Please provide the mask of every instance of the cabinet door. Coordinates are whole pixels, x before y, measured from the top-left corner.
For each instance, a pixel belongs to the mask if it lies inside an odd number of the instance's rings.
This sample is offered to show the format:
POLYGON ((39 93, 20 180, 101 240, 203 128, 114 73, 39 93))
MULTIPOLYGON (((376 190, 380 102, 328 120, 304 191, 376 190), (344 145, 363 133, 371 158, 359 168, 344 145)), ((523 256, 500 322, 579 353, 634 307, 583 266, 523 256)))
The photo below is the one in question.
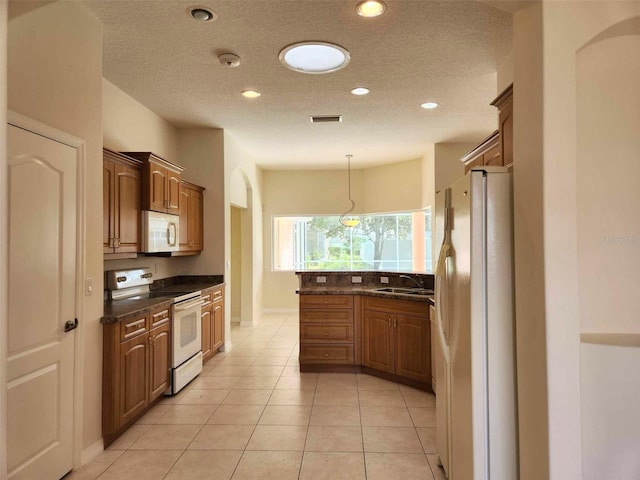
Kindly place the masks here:
POLYGON ((167 177, 166 182, 166 210, 168 213, 177 214, 180 208, 180 174, 171 170, 166 169, 166 173, 167 177))
POLYGON ((203 363, 210 359, 213 353, 212 349, 213 341, 213 333, 212 310, 211 306, 202 309, 201 319, 202 327, 201 326, 202 343, 203 363))
POLYGON ((224 344, 224 306, 223 301, 219 301, 215 303, 214 302, 212 315, 213 319, 213 343, 212 347, 214 351, 224 344))
POLYGON ((395 347, 394 351, 395 363, 395 374, 419 381, 429 383, 431 378, 430 353, 430 329, 429 318, 396 315, 394 319, 395 333, 395 347))
POLYGON ((188 225, 188 233, 189 249, 199 251, 203 248, 203 193, 194 189, 189 192, 188 215, 189 220, 188 225))
POLYGON ((122 165, 116 165, 115 172, 115 223, 116 245, 115 252, 137 252, 141 250, 140 240, 141 230, 140 226, 141 220, 141 173, 139 170, 122 165))
POLYGON ((187 187, 181 184, 180 189, 180 200, 179 217, 180 221, 179 240, 179 247, 181 251, 186 251, 190 250, 189 241, 189 202, 192 191, 187 187))
POLYGON ((169 388, 170 382, 170 360, 171 338, 171 323, 165 323, 165 324, 150 331, 149 335, 150 351, 149 357, 150 389, 150 397, 149 401, 152 401, 163 394, 169 388))
POLYGON ((114 212, 115 208, 114 190, 115 184, 115 163, 108 161, 104 161, 103 164, 103 253, 113 253, 114 249, 114 242, 115 234, 114 230, 115 226, 114 212))
POLYGON ((168 172, 166 168, 152 162, 148 162, 145 167, 149 173, 146 177, 148 180, 148 198, 147 198, 149 210, 161 212, 166 212, 167 210, 166 206, 167 194, 166 195, 167 178, 168 172))
POLYGON ((390 315, 382 312, 368 310, 364 310, 364 362, 365 366, 390 373, 394 373, 392 331, 392 320, 390 315))
POLYGON ((121 343, 120 348, 120 395, 119 424, 122 425, 136 416, 149 404, 149 393, 147 372, 148 356, 147 344, 148 340, 148 335, 144 334, 121 343))

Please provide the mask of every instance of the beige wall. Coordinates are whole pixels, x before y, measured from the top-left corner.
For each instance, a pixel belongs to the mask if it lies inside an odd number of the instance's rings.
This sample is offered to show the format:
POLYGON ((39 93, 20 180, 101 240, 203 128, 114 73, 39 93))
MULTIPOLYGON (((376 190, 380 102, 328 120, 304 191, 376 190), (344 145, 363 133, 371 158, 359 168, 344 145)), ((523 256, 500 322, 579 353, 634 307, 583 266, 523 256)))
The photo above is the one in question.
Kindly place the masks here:
MULTIPOLYGON (((7 103, 7 73, 6 69, 7 59, 7 2, 0 2, 0 124, 5 126, 7 121, 6 115, 7 103)), ((0 248, 0 338, 6 339, 8 335, 7 302, 8 290, 8 246, 5 240, 0 248)), ((7 360, 6 341, 2 340, 0 344, 0 445, 7 445, 6 437, 7 431, 7 412, 6 389, 7 374, 6 370, 7 360)), ((7 239, 8 215, 7 195, 1 195, 0 200, 0 238, 7 239)), ((7 167, 6 148, 0 148, 0 192, 7 192, 7 167)), ((0 479, 6 478, 7 470, 7 448, 0 448, 0 479)), ((0 145, 6 145, 6 130, 3 126, 0 130, 0 145)))
POLYGON ((247 190, 244 178, 242 172, 237 169, 231 172, 230 179, 230 203, 237 207, 243 208, 247 208, 248 202, 247 190))
MULTIPOLYGON (((514 155, 516 289, 521 466, 522 480, 546 478, 572 480, 582 479, 580 371, 580 319, 579 300, 582 294, 578 280, 583 262, 592 262, 592 258, 578 258, 578 221, 582 204, 578 202, 578 172, 583 160, 579 157, 577 103, 578 91, 589 86, 580 84, 577 69, 579 50, 607 28, 631 18, 640 16, 640 2, 543 2, 523 9, 514 15, 514 155)), ((598 136, 616 138, 618 123, 601 123, 598 136)), ((623 118, 628 99, 616 100, 605 114, 610 117, 612 112, 623 118)), ((625 158, 626 145, 620 152, 616 143, 608 140, 610 157, 625 158)), ((624 271, 619 281, 637 283, 636 277, 624 271)), ((633 171, 629 160, 619 160, 626 172, 633 171)), ((605 202, 615 208, 608 197, 605 202)))
POLYGON ((360 189, 362 193, 362 211, 368 213, 391 212, 421 208, 422 196, 421 159, 380 166, 361 170, 360 180, 361 184, 360 189))
POLYGON ((622 31, 621 35, 602 39, 581 49, 576 55, 577 89, 577 203, 580 322, 582 332, 615 333, 640 333, 638 281, 630 281, 640 272, 640 216, 637 209, 640 204, 640 88, 640 19, 634 29, 622 31), (603 133, 603 126, 613 126, 603 133))
MULTIPOLYGON (((224 204, 224 135, 222 129, 203 128, 201 129, 180 129, 179 134, 179 164, 184 167, 183 178, 206 188, 203 199, 204 225, 203 229, 204 239, 204 248, 202 254, 192 257, 185 257, 183 263, 179 265, 182 272, 195 275, 218 274, 224 275, 225 213, 224 204)), ((170 260, 179 260, 175 258, 170 260)))
POLYGON ((103 102, 103 132, 104 146, 115 151, 151 151, 169 161, 180 164, 178 130, 169 123, 107 80, 103 78, 102 82, 103 102))
MULTIPOLYGON (((477 146, 477 143, 439 143, 434 145, 434 175, 435 189, 436 193, 446 188, 452 184, 457 180, 464 176, 464 164, 459 160, 463 155, 477 146)), ((498 124, 497 117, 497 111, 496 114, 496 129, 498 124)))
POLYGON ((230 220, 231 235, 230 258, 231 262, 230 271, 230 294, 231 301, 230 305, 231 313, 231 320, 234 322, 240 322, 242 278, 241 274, 242 270, 242 257, 241 216, 242 212, 240 208, 232 206, 230 220))
POLYGON ((84 261, 84 276, 93 278, 95 289, 94 295, 80 298, 80 309, 78 313, 83 344, 84 392, 81 408, 83 418, 81 448, 95 446, 101 439, 102 328, 99 322, 102 312, 102 215, 102 28, 97 19, 76 2, 56 2, 15 17, 9 23, 8 72, 8 105, 10 109, 78 137, 86 141, 86 169, 84 175, 85 198, 86 254, 84 261))

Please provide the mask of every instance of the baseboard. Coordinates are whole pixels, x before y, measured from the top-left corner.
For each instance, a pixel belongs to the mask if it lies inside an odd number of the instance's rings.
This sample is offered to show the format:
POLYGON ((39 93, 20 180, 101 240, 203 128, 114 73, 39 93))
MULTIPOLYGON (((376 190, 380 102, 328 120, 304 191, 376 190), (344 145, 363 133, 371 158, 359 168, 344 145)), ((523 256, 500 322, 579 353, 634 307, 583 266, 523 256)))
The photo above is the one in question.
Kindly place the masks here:
POLYGON ((238 324, 242 321, 241 320, 239 316, 234 316, 236 317, 231 317, 231 323, 235 323, 238 324))
POLYGON ((82 466, 88 463, 99 455, 104 449, 104 444, 103 439, 99 439, 81 452, 81 456, 80 461, 82 466))
POLYGON ((263 309, 262 313, 263 315, 268 314, 291 314, 298 313, 298 308, 277 308, 273 309, 263 309))

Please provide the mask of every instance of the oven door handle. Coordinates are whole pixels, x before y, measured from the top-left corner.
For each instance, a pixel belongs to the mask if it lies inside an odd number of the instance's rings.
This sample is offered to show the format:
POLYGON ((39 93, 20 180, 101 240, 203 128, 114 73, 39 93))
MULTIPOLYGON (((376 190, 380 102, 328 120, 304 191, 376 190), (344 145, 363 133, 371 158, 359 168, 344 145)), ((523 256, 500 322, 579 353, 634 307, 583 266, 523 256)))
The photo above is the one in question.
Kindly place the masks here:
POLYGON ((184 311, 190 309, 194 307, 200 306, 204 303, 201 298, 197 299, 198 300, 187 302, 189 303, 182 303, 174 305, 175 312, 179 312, 184 311))

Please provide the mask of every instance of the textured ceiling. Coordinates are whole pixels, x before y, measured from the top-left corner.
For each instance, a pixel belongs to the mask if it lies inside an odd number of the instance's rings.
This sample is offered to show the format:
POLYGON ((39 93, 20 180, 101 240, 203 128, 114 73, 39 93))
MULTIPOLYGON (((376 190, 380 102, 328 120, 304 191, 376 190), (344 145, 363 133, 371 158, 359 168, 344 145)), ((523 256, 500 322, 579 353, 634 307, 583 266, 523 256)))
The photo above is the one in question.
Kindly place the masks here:
POLYGON ((489 104, 496 95, 496 69, 511 51, 511 14, 476 1, 389 0, 385 15, 369 19, 356 16, 352 0, 300 0, 142 1, 103 0, 84 2, 104 25, 104 77, 177 127, 198 126, 223 128, 236 138, 263 168, 323 168, 344 167, 346 153, 354 154, 353 168, 419 158, 430 144, 441 142, 476 142, 497 128, 497 113, 489 104), (305 75, 285 68, 278 61, 279 50, 292 43, 307 40, 329 41, 345 47, 351 54, 351 62, 344 70, 322 75, 305 75), (213 22, 195 22, 186 12, 190 5, 202 5, 215 11, 219 17, 213 22), (242 58, 239 68, 226 68, 217 61, 217 54, 231 51, 242 58), (343 115, 342 124, 310 124, 309 115, 343 115), (366 86, 372 93, 360 98, 349 93, 355 86, 366 86), (256 89, 263 95, 252 101, 239 94, 244 89, 256 89), (420 103, 436 100, 442 106, 429 112, 420 108, 420 103))

